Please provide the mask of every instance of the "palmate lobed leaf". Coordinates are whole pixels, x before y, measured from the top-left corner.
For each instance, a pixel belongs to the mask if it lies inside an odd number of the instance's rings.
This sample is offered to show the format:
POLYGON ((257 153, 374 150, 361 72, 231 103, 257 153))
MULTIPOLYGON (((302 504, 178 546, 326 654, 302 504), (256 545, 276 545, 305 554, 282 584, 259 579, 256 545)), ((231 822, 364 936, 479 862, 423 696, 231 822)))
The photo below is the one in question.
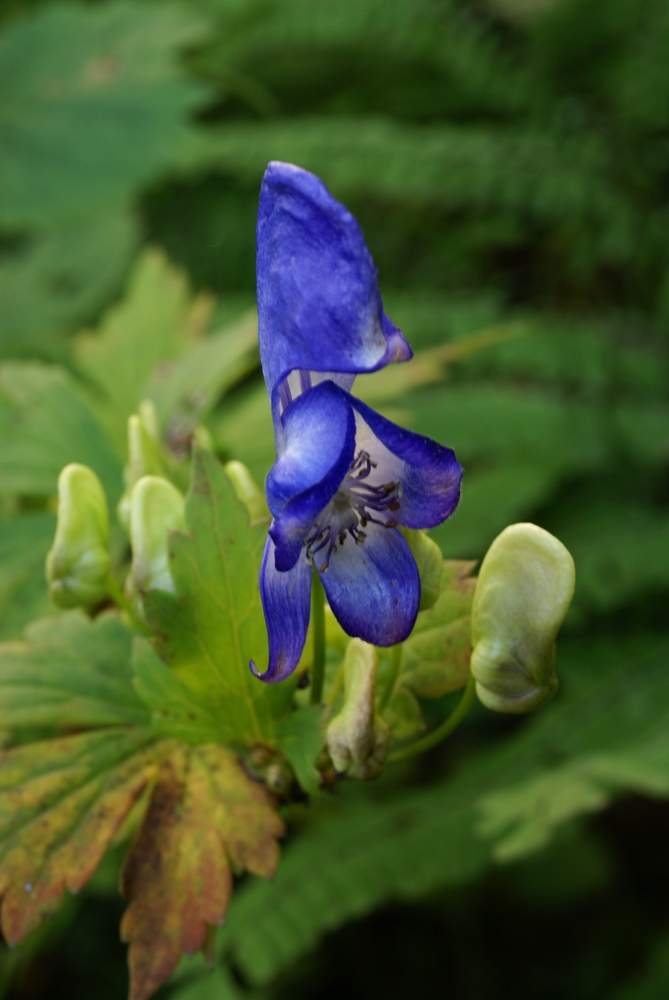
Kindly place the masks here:
POLYGON ((148 592, 143 600, 147 619, 156 636, 155 650, 186 686, 206 697, 225 725, 226 738, 246 744, 257 742, 272 743, 275 718, 286 712, 293 691, 292 685, 273 686, 260 684, 249 671, 249 659, 261 662, 267 655, 267 642, 257 577, 266 534, 266 524, 249 527, 249 516, 243 504, 235 497, 225 472, 213 455, 199 449, 194 454, 191 487, 186 504, 186 518, 189 534, 173 533, 170 539, 170 568, 176 588, 176 596, 157 591, 148 592))
POLYGON ((0 522, 0 639, 5 640, 19 635, 28 622, 53 612, 44 583, 44 555, 53 540, 56 522, 54 514, 49 511, 30 511, 12 515, 0 522))
POLYGON ((188 749, 180 746, 163 762, 142 827, 126 859, 122 879, 122 894, 131 901, 121 923, 122 938, 130 943, 131 1000, 145 1000, 171 975, 182 953, 190 954, 205 946, 209 929, 223 922, 232 890, 232 872, 246 870, 261 876, 273 876, 278 860, 278 839, 284 832, 283 824, 265 787, 247 777, 235 756, 222 746, 211 745, 188 749))
POLYGON ((5 726, 14 731, 35 726, 63 729, 116 725, 148 725, 150 714, 133 689, 130 662, 132 636, 116 616, 106 615, 93 622, 79 611, 75 611, 35 623, 27 630, 25 641, 8 643, 0 647, 0 716, 5 726))
POLYGON ((3 752, 0 758, 0 894, 2 898, 1 921, 3 936, 11 946, 36 927, 44 916, 55 910, 65 890, 77 892, 89 878, 138 797, 151 780, 158 760, 165 754, 168 742, 155 742, 149 730, 109 729, 33 743, 3 752))
MULTIPOLYGON (((183 951, 190 953, 209 943, 210 929, 224 920, 232 889, 232 874, 242 871, 271 876, 276 867, 283 823, 265 786, 247 775, 234 752, 221 743, 220 721, 202 696, 171 674, 145 641, 133 637, 117 615, 106 614, 93 621, 75 611, 34 624, 24 641, 0 645, 0 711, 6 728, 24 736, 36 727, 55 734, 0 753, 0 924, 7 942, 14 945, 56 909, 65 891, 76 892, 86 883, 114 839, 145 817, 125 864, 122 891, 130 903, 122 925, 123 936, 130 942, 131 998, 146 1000, 171 973, 183 951), (178 740, 151 709, 151 698, 172 723, 176 711, 178 740)), ((283 721, 279 727, 287 743, 294 742, 298 756, 314 733, 295 731, 283 721)))

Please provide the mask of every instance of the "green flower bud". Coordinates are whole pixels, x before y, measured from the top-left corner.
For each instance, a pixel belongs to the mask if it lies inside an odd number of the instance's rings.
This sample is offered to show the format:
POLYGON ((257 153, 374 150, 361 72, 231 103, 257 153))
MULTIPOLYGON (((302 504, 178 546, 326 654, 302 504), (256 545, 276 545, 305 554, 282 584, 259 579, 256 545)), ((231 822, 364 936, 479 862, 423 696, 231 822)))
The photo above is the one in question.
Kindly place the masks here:
POLYGON ((376 713, 376 683, 378 668, 377 656, 375 648, 359 639, 352 639, 348 645, 343 664, 345 693, 343 707, 328 725, 326 732, 326 745, 337 772, 364 780, 377 777, 381 772, 390 748, 390 731, 387 725, 376 713))
POLYGON ((168 480, 155 476, 146 476, 138 481, 132 492, 130 514, 130 534, 132 550, 131 586, 140 593, 152 588, 173 593, 175 589, 169 565, 168 534, 170 530, 186 530, 184 510, 185 501, 182 495, 168 480))
POLYGON ((420 610, 426 610, 434 606, 440 595, 440 585, 444 564, 443 555, 437 543, 429 537, 425 531, 400 527, 399 529, 409 546, 416 562, 419 573, 421 585, 420 610))
POLYGON ((549 700, 557 692, 558 682, 554 672, 555 640, 568 610, 575 586, 575 571, 572 557, 563 544, 548 532, 533 524, 524 523, 509 526, 493 542, 482 563, 473 600, 471 672, 476 682, 477 695, 485 706, 495 711, 514 714, 530 712, 549 700))
POLYGON ((269 514, 264 495, 258 488, 248 468, 241 462, 234 460, 225 464, 225 472, 231 484, 236 497, 246 508, 252 526, 269 520, 269 514))
POLYGON ((122 526, 129 534, 130 530, 130 513, 133 489, 136 483, 144 476, 164 476, 164 467, 160 450, 158 421, 154 405, 151 401, 141 401, 139 415, 132 415, 128 420, 128 462, 124 470, 125 491, 117 506, 117 515, 122 526))
POLYGON ((58 521, 53 545, 46 558, 46 576, 51 599, 61 608, 85 607, 90 609, 107 596, 110 568, 108 511, 105 494, 99 479, 89 467, 78 464, 70 464, 63 469, 58 479, 58 521))

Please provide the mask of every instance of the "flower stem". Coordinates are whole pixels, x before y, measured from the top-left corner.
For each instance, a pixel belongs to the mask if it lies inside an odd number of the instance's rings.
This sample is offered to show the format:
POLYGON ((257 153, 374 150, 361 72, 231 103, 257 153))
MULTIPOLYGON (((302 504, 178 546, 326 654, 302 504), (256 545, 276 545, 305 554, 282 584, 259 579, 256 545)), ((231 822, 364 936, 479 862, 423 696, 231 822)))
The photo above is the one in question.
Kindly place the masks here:
POLYGON ((380 715, 388 704, 394 692, 401 669, 403 647, 402 644, 397 644, 390 649, 390 663, 388 676, 378 703, 378 711, 380 715))
POLYGON ((439 727, 424 737, 409 745, 401 748, 391 753, 388 759, 388 763, 394 763, 408 759, 435 746, 454 732, 469 712, 476 699, 475 682, 471 676, 458 704, 452 712, 439 727))
POLYGON ((131 624, 136 630, 145 635, 150 635, 151 632, 147 625, 138 618, 131 604, 125 596, 121 588, 112 575, 110 573, 107 583, 108 594, 114 601, 126 614, 131 624))
POLYGON ((328 708, 333 708, 344 682, 344 663, 343 658, 341 663, 337 670, 333 680, 329 688, 325 703, 328 708))
POLYGON ((312 586, 312 609, 313 635, 313 659, 311 673, 311 679, 310 700, 311 704, 320 704, 322 700, 324 679, 325 657, 325 595, 318 571, 314 566, 312 586))

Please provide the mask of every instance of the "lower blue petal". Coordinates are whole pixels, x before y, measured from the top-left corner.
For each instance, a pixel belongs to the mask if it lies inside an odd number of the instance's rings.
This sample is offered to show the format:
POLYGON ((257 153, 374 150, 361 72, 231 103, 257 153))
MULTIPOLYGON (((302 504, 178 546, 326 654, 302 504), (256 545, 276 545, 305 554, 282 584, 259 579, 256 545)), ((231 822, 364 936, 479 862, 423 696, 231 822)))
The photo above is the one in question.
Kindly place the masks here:
POLYGON ((310 614, 311 576, 311 567, 304 558, 299 560, 293 568, 286 572, 279 572, 275 566, 275 547, 272 539, 268 537, 260 572, 260 588, 269 641, 269 662, 267 670, 263 673, 259 672, 254 662, 250 660, 250 669, 255 676, 264 681, 271 682, 281 681, 291 674, 297 666, 305 644, 310 614))
POLYGON ((321 578, 331 609, 344 630, 349 634, 378 646, 390 646, 403 641, 411 632, 418 612, 420 597, 420 579, 415 561, 407 543, 397 530, 369 524, 365 530, 367 535, 363 545, 356 545, 350 537, 332 554, 328 568, 322 573, 321 578))

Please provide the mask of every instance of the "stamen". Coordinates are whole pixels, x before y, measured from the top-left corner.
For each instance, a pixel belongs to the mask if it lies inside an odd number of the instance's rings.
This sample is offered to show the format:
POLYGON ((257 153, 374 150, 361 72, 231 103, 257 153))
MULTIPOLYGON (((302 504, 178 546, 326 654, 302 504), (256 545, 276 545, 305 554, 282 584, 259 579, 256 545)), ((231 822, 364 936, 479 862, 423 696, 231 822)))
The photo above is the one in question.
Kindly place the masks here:
POLYGON ((366 479, 377 466, 366 451, 360 450, 351 463, 347 474, 335 495, 320 515, 306 541, 306 559, 313 563, 318 553, 324 551, 323 562, 317 569, 323 574, 328 568, 332 554, 345 543, 347 535, 351 535, 356 545, 363 545, 367 536, 363 529, 371 522, 385 528, 396 528, 398 521, 374 516, 383 515, 388 511, 394 512, 400 509, 401 484, 398 480, 376 485, 360 481, 366 479))

